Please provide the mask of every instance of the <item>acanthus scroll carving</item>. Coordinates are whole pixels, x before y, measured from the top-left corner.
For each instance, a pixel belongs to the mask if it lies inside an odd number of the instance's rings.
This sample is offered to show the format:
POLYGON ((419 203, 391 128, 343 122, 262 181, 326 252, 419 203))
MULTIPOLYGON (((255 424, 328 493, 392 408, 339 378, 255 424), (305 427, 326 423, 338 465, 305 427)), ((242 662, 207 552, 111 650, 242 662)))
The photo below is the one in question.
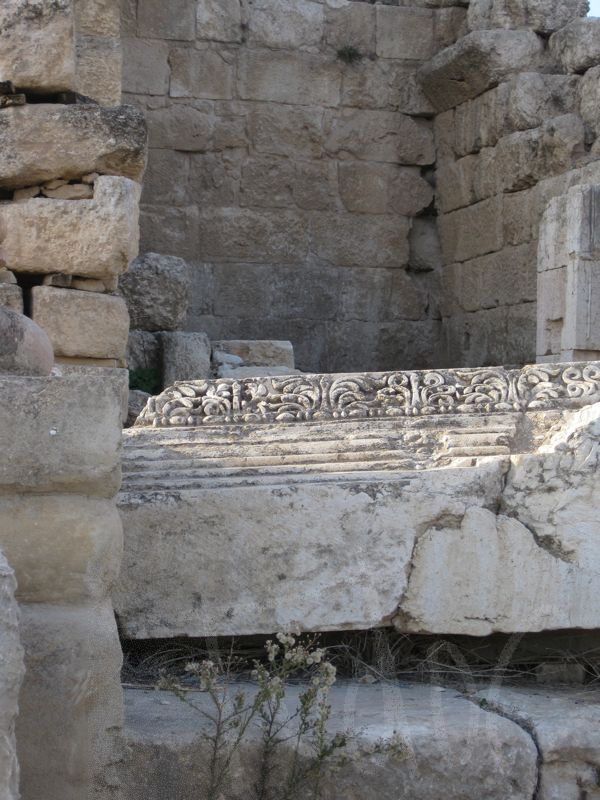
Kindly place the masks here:
POLYGON ((480 414, 580 406, 600 401, 600 362, 584 362, 565 365, 534 365, 518 369, 489 368, 349 374, 299 375, 265 378, 201 380, 178 383, 150 399, 135 426, 174 427, 196 427, 206 425, 270 423, 293 423, 326 420, 365 419, 376 417, 410 417, 447 414, 480 414))

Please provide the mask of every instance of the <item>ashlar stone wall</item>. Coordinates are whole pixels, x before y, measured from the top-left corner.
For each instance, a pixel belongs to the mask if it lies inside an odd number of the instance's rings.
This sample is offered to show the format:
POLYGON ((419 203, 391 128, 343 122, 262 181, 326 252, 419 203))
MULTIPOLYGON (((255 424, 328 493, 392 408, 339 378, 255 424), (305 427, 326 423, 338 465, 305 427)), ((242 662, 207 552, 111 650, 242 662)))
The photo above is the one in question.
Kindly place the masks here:
POLYGON ((123 0, 124 98, 145 111, 149 126, 151 150, 142 199, 141 250, 180 256, 192 263, 192 298, 186 328, 205 331, 213 339, 290 339, 294 345, 299 368, 306 370, 358 370, 397 366, 416 367, 436 363, 439 326, 436 268, 440 260, 432 207, 433 107, 415 82, 416 69, 462 33, 467 10, 457 4, 441 8, 412 4, 403 7, 339 0, 123 0))

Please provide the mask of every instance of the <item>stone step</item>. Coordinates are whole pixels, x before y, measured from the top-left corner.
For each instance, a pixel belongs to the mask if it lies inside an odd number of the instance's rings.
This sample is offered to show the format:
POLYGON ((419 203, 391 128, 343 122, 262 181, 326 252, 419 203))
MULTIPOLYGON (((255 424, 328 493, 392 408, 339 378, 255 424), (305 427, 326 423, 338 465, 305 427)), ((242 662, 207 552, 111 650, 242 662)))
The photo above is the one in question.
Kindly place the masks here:
MULTIPOLYGON (((322 800, 399 800, 532 800, 576 800, 599 797, 597 773, 600 767, 600 694, 598 690, 522 687, 486 687, 467 696, 456 690, 433 685, 390 682, 373 685, 339 681, 331 691, 332 713, 328 731, 350 731, 349 762, 325 779, 322 800), (402 746, 393 753, 368 755, 366 751, 380 741, 390 741, 395 735, 402 746)), ((125 690, 126 734, 129 754, 121 769, 123 800, 194 800, 200 796, 207 760, 207 741, 202 737, 211 731, 201 713, 211 711, 205 692, 189 695, 198 712, 168 692, 129 689, 125 690)), ((249 800, 261 750, 256 729, 251 727, 243 756, 232 764, 233 785, 224 795, 224 800, 249 800)), ((302 687, 292 686, 286 692, 286 712, 294 712, 302 687)), ((238 684, 234 688, 248 691, 248 684, 238 684)))

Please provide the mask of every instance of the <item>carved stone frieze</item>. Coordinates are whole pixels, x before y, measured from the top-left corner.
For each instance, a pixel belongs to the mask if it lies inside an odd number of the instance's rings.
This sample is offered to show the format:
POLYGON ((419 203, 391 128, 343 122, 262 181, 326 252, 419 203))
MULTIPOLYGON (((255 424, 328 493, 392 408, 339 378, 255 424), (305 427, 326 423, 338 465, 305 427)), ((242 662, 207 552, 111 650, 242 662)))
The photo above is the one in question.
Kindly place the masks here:
POLYGON ((135 424, 139 427, 195 427, 221 424, 296 422, 394 417, 411 417, 448 414, 482 414, 549 409, 575 408, 600 401, 600 362, 582 362, 570 364, 527 366, 521 369, 487 368, 379 373, 304 375, 238 380, 226 379, 179 382, 150 400, 135 424))

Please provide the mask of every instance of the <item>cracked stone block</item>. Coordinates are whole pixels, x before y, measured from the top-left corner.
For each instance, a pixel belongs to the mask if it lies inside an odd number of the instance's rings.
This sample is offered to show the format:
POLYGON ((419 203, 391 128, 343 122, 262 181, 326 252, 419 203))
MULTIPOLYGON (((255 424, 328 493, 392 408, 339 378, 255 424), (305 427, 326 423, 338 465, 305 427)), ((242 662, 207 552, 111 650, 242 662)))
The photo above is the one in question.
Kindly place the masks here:
POLYGON ((19 89, 43 93, 75 89, 75 51, 73 9, 73 0, 3 0, 0 9, 0 75, 2 80, 11 80, 19 89))
POLYGON ((37 286, 32 289, 32 318, 48 335, 57 356, 85 358, 112 359, 125 359, 129 327, 129 317, 126 305, 122 298, 110 295, 44 286, 37 286))
POLYGON ((9 269, 19 272, 54 274, 59 270, 64 274, 103 279, 109 279, 125 271, 128 265, 138 252, 139 234, 138 224, 140 185, 126 178, 102 176, 95 182, 93 200, 61 200, 46 198, 35 198, 27 201, 0 205, 0 257, 9 269))
POLYGON ((17 602, 15 598, 16 582, 14 574, 1 550, 0 551, 0 658, 2 668, 0 672, 0 737, 2 744, 0 751, 0 796, 5 800, 19 800, 19 768, 15 737, 15 724, 18 713, 18 698, 24 674, 23 653, 19 632, 19 612, 17 602))
POLYGON ((483 30, 472 32, 450 47, 440 52, 418 70, 418 78, 426 95, 438 111, 444 111, 473 98, 504 80, 512 74, 525 71, 536 71, 542 63, 544 49, 542 40, 530 31, 483 30))
MULTIPOLYGON (((374 687, 351 682, 334 686, 330 693, 331 713, 327 732, 350 731, 347 762, 333 772, 326 769, 320 792, 323 800, 337 800, 342 797, 360 800, 403 798, 414 800, 482 800, 530 800, 535 789, 537 750, 529 734, 515 723, 499 714, 490 714, 454 691, 433 685, 399 685, 389 682, 374 687), (368 753, 379 742, 390 742, 394 736, 405 751, 402 755, 368 753)), ((129 752, 119 772, 124 786, 136 796, 157 800, 165 796, 192 796, 203 783, 203 766, 208 758, 206 738, 209 729, 198 712, 164 692, 125 690, 125 734, 129 752)), ((260 758, 259 730, 251 727, 242 756, 233 763, 233 779, 224 792, 228 800, 247 800, 247 784, 255 782, 260 758)), ((303 686, 287 686, 283 707, 287 716, 295 712, 303 686)), ((202 712, 209 709, 205 694, 199 694, 197 701, 202 712)), ((249 692, 248 683, 239 688, 249 692)))
POLYGON ((79 179, 88 173, 114 174, 140 181, 144 172, 146 151, 146 125, 142 113, 132 107, 105 108, 94 105, 29 104, 19 108, 3 109, 0 130, 0 150, 4 153, 0 165, 0 187, 14 189, 33 186, 56 178, 79 179))

